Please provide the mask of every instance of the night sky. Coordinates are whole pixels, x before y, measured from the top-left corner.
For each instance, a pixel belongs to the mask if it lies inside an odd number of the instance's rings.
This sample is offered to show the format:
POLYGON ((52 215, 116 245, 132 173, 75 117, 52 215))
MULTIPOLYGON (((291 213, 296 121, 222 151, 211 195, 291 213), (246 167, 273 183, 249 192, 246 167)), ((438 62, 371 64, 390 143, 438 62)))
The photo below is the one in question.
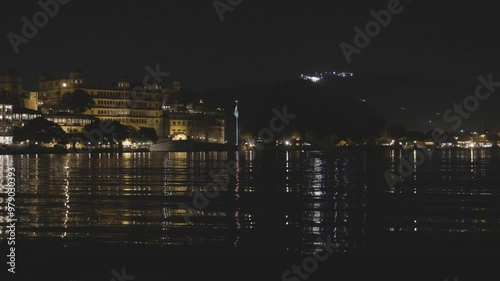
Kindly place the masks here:
POLYGON ((0 41, 0 70, 14 68, 23 74, 26 89, 35 91, 38 75, 43 71, 63 75, 75 68, 83 69, 89 81, 96 83, 107 83, 125 74, 137 80, 145 76, 145 66, 160 64, 162 71, 169 71, 173 78, 181 77, 190 89, 205 89, 222 88, 289 79, 302 73, 345 69, 357 73, 371 73, 389 75, 414 75, 457 82, 469 80, 474 84, 478 75, 485 75, 497 71, 500 60, 498 34, 498 14, 493 1, 470 2, 452 1, 401 1, 403 12, 393 16, 391 23, 358 55, 353 55, 351 65, 346 62, 339 47, 342 40, 352 45, 355 26, 364 27, 372 18, 369 11, 385 9, 389 1, 265 1, 245 0, 231 12, 224 13, 225 20, 221 22, 211 1, 117 1, 71 0, 67 5, 61 5, 59 13, 27 44, 21 44, 19 54, 15 54, 7 37, 8 32, 20 33, 23 15, 30 19, 40 8, 36 1, 8 0, 0 11, 0 33, 4 35, 0 41))

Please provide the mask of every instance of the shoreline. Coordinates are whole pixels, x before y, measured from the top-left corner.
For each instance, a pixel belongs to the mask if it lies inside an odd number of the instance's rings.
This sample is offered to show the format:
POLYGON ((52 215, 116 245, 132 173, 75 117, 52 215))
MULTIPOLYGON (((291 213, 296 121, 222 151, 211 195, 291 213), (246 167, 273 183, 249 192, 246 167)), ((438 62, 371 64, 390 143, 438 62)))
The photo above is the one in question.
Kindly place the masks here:
POLYGON ((108 148, 104 149, 93 149, 89 151, 84 149, 76 149, 76 152, 71 152, 73 151, 63 148, 26 148, 22 149, 16 148, 0 148, 0 155, 16 155, 29 154, 27 155, 36 154, 76 154, 109 153, 120 153, 143 152, 149 152, 149 149, 112 149, 108 148))
MULTIPOLYGON (((210 152, 223 151, 219 149, 187 150, 156 151, 151 151, 148 148, 132 149, 106 148, 102 149, 93 149, 89 151, 84 149, 76 149, 76 152, 72 152, 71 150, 63 148, 22 148, 24 149, 4 147, 0 149, 0 155, 22 155, 45 154, 87 154, 110 153, 122 153, 151 152, 151 153, 158 152, 210 152)), ((382 149, 410 151, 415 149, 405 149, 400 147, 378 146, 341 146, 324 148, 320 147, 312 147, 291 147, 287 148, 283 147, 267 147, 260 151, 321 151, 325 152, 344 149, 382 149)), ((498 147, 495 146, 491 147, 477 147, 473 148, 457 147, 437 147, 434 149, 470 150, 473 149, 498 149, 498 147)), ((248 151, 255 152, 261 152, 257 149, 247 149, 241 148, 237 151, 244 152, 248 151)))

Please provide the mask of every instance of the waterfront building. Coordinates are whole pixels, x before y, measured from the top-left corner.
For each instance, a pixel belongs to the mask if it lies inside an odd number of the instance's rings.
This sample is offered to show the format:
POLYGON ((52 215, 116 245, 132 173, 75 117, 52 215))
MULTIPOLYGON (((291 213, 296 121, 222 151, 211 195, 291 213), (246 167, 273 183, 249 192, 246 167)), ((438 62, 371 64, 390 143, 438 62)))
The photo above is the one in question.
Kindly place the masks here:
POLYGON ((59 112, 55 114, 44 115, 44 118, 49 121, 53 122, 59 125, 65 132, 70 134, 81 133, 86 125, 88 125, 95 121, 95 117, 87 115, 77 115, 70 113, 63 112, 59 112))
POLYGON ((21 107, 27 109, 38 111, 39 102, 38 97, 38 92, 25 92, 27 93, 23 93, 21 101, 21 107))
POLYGON ((13 112, 13 126, 21 128, 26 125, 26 123, 32 120, 37 118, 42 117, 42 115, 40 111, 24 108, 18 108, 14 107, 13 112))
POLYGON ((103 120, 117 121, 126 126, 131 126, 138 130, 142 127, 155 129, 158 135, 163 134, 163 114, 162 105, 166 91, 163 86, 157 83, 145 85, 131 83, 130 79, 124 78, 120 78, 114 85, 108 86, 92 86, 87 84, 85 76, 81 71, 77 70, 70 73, 68 77, 60 78, 56 78, 47 74, 42 74, 39 79, 39 106, 44 114, 54 114, 62 96, 67 93, 71 93, 78 89, 86 92, 94 99, 94 106, 85 112, 86 115, 90 115, 103 120))
POLYGON ((212 109, 205 105, 203 101, 201 100, 196 103, 182 104, 176 103, 164 105, 164 115, 166 127, 166 132, 169 132, 167 138, 174 141, 181 140, 189 140, 212 143, 225 143, 225 129, 226 123, 224 110, 220 108, 212 109))

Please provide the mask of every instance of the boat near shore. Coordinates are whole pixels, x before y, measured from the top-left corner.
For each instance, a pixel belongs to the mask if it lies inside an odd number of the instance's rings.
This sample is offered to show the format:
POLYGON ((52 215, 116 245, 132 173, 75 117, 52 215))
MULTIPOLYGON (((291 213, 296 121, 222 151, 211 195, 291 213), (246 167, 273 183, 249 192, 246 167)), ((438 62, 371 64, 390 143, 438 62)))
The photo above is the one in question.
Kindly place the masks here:
POLYGON ((153 145, 152 144, 150 148, 150 152, 181 152, 204 151, 235 151, 238 149, 237 146, 233 145, 217 143, 211 143, 203 142, 188 140, 182 140, 174 141, 168 140, 170 141, 163 141, 153 145))

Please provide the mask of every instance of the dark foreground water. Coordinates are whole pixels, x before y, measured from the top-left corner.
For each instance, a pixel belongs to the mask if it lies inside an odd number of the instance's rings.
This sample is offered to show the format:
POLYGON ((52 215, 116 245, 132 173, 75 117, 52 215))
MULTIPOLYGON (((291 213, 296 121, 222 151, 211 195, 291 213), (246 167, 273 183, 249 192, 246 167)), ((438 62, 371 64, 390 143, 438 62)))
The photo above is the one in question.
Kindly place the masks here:
MULTIPOLYGON (((283 280, 282 273, 318 252, 329 257, 307 276, 287 275, 288 280, 361 280, 357 274, 377 280, 404 260, 402 277, 420 276, 426 280, 450 280, 461 272, 464 263, 475 270, 470 262, 481 258, 490 260, 500 247, 500 151, 493 149, 446 149, 434 151, 421 165, 405 165, 405 169, 415 170, 401 183, 391 186, 383 175, 387 172, 397 173, 401 160, 419 158, 415 152, 385 149, 341 149, 330 152, 274 151, 254 152, 145 153, 74 155, 28 155, 0 156, 1 184, 7 185, 8 169, 14 166, 16 182, 16 271, 20 274, 34 274, 28 280, 113 280, 112 269, 120 271, 125 267, 137 280, 283 280), (377 271, 369 273, 363 262, 374 264, 377 271), (431 275, 430 266, 442 271, 431 275), (427 268, 420 264, 429 260, 427 268)), ((8 270, 7 212, 0 212, 0 271, 0 277, 8 270)), ((5 208, 7 195, 2 194, 0 206, 5 208)))

